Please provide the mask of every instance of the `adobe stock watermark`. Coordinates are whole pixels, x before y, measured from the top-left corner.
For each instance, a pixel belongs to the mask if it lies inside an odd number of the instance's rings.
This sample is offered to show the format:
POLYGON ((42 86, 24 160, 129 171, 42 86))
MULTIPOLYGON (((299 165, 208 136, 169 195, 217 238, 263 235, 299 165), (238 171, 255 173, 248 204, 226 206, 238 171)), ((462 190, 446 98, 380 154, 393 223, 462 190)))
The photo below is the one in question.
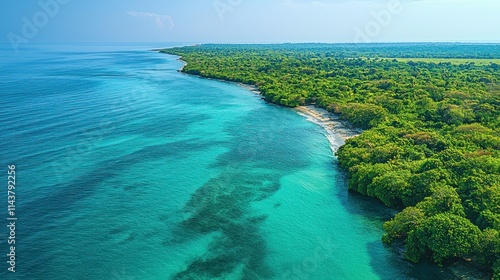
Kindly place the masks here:
POLYGON ((373 11, 371 14, 372 20, 366 23, 363 29, 359 27, 355 27, 355 32, 354 43, 370 43, 374 38, 378 36, 382 33, 384 28, 388 27, 392 21, 394 16, 400 14, 404 9, 400 1, 392 1, 388 3, 386 8, 377 12, 373 11))
POLYGON ((8 260, 7 259, 8 266, 7 270, 11 272, 16 272, 16 224, 17 220, 16 211, 16 166, 12 164, 13 165, 8 165, 8 173, 7 171, 8 178, 8 182, 7 193, 8 201, 7 208, 8 212, 7 223, 7 227, 9 232, 7 242, 9 246, 8 251, 9 253, 7 254, 8 260))
POLYGON ((227 12, 231 12, 244 1, 242 0, 217 0, 213 2, 213 6, 218 16, 220 21, 224 21, 225 17, 224 16, 227 12))
POLYGON ((110 280, 136 280, 139 279, 132 275, 133 274, 128 271, 125 270, 125 268, 120 269, 122 270, 117 270, 113 271, 111 276, 110 280))
POLYGON ((313 274, 319 269, 321 269, 321 265, 332 256, 335 249, 338 248, 338 245, 333 244, 331 237, 323 239, 319 237, 317 239, 317 245, 312 254, 303 259, 301 262, 291 266, 288 270, 283 273, 281 279, 285 280, 294 279, 311 279, 311 274, 313 274))
POLYGON ((55 17, 60 11, 61 6, 67 4, 72 0, 41 0, 37 2, 40 9, 36 12, 29 18, 25 16, 21 18, 22 24, 21 28, 20 33, 16 33, 12 32, 8 33, 7 37, 13 49, 16 53, 19 51, 19 47, 23 44, 29 43, 29 40, 35 37, 43 27, 45 27, 50 21, 50 19, 55 17))

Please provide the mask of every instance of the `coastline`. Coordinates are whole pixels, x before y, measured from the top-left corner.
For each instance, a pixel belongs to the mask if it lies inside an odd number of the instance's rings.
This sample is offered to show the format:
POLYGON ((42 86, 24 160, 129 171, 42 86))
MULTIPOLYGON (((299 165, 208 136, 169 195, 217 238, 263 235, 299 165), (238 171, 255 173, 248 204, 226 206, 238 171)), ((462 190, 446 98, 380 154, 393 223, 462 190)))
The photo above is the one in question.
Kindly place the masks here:
MULTIPOLYGON (((314 123, 320 126, 324 129, 325 135, 329 141, 332 152, 335 155, 339 148, 344 145, 347 140, 359 136, 364 130, 352 126, 349 122, 342 120, 339 115, 330 112, 325 109, 312 105, 307 105, 295 107, 289 107, 274 103, 269 101, 265 101, 263 96, 257 86, 249 84, 221 79, 208 77, 184 72, 184 68, 188 63, 179 55, 177 59, 185 63, 179 71, 181 73, 207 79, 215 80, 223 82, 235 84, 252 92, 261 96, 264 101, 268 103, 293 110, 298 114, 304 117, 309 121, 314 123)), ((472 279, 489 279, 489 274, 478 267, 472 265, 462 260, 458 261, 441 268, 441 272, 445 272, 458 278, 466 276, 472 279)), ((398 255, 404 259, 403 253, 405 244, 393 245, 393 249, 399 252, 398 255)), ((435 264, 426 260, 421 262, 427 265, 434 266, 435 264)), ((361 194, 364 197, 369 197, 361 194)))
MULTIPOLYGON (((249 90, 251 92, 261 96, 263 98, 264 98, 259 90, 257 86, 248 84, 246 84, 239 82, 232 81, 221 79, 206 77, 199 75, 192 74, 184 72, 184 68, 189 64, 184 60, 183 61, 182 56, 178 56, 177 60, 181 61, 184 65, 177 71, 179 72, 188 75, 190 75, 205 79, 221 81, 221 82, 230 83, 234 84, 249 90)), ((280 104, 276 104, 274 105, 278 105, 280 104)))
POLYGON ((331 113, 324 109, 317 107, 313 105, 308 105, 306 106, 299 106, 293 109, 299 114, 305 117, 310 121, 315 123, 321 126, 326 132, 326 136, 329 140, 332 151, 336 153, 339 148, 344 145, 346 140, 360 135, 364 131, 354 127, 347 122, 340 119, 338 115, 331 113))
POLYGON ((183 64, 183 65, 180 70, 178 70, 179 72, 184 73, 183 71, 184 69, 188 64, 185 60, 184 61, 180 55, 177 60, 181 61, 183 64))
MULTIPOLYGON (((245 84, 236 82, 235 84, 248 90, 255 94, 259 95, 263 97, 257 86, 253 85, 245 84)), ((223 81, 228 82, 230 81, 227 81, 223 80, 223 81)))
MULTIPOLYGON (((325 135, 330 143, 331 150, 335 154, 341 146, 343 146, 348 139, 358 136, 364 131, 354 127, 346 121, 341 120, 339 116, 330 112, 325 109, 317 107, 313 105, 306 105, 304 106, 299 106, 294 108, 290 108, 308 120, 322 127, 325 131, 325 135)), ((257 86, 248 84, 220 79, 215 79, 224 82, 233 83, 254 93, 264 98, 259 90, 257 86)), ((188 73, 182 72, 188 63, 182 59, 182 56, 178 56, 178 60, 185 64, 178 71, 182 73, 192 75, 188 73)), ((194 75, 203 78, 214 79, 197 75, 194 75)), ((288 108, 290 107, 282 106, 288 108)))

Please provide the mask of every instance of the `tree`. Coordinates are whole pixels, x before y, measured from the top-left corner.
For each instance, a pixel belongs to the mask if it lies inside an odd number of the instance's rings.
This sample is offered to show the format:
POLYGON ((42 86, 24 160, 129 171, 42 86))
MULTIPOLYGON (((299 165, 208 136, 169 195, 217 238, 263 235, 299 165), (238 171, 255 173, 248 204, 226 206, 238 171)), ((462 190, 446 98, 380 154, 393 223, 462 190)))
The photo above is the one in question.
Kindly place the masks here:
POLYGON ((464 208, 461 203, 461 199, 455 189, 449 186, 444 185, 435 187, 432 191, 432 195, 428 197, 424 198, 424 200, 418 203, 417 203, 416 207, 423 210, 426 216, 432 216, 441 213, 449 212, 450 213, 458 216, 465 217, 465 213, 464 208))
POLYGON ((379 176, 374 178, 372 182, 370 187, 370 191, 368 191, 368 195, 376 197, 382 201, 386 206, 393 207, 402 207, 403 203, 401 197, 405 190, 410 187, 409 179, 412 174, 407 170, 393 170, 385 173, 379 176))
POLYGON ((404 238, 424 221, 425 217, 424 212, 420 209, 412 206, 406 208, 401 212, 397 214, 394 218, 389 221, 385 222, 383 226, 386 233, 383 235, 382 240, 387 243, 389 243, 395 238, 404 238))
POLYGON ((424 222, 414 230, 409 233, 406 246, 405 256, 410 260, 417 263, 423 255, 430 255, 435 262, 441 264, 445 260, 449 258, 462 257, 473 255, 477 251, 479 244, 479 239, 481 232, 478 227, 474 225, 467 219, 453 214, 445 213, 441 213, 424 220, 424 222))

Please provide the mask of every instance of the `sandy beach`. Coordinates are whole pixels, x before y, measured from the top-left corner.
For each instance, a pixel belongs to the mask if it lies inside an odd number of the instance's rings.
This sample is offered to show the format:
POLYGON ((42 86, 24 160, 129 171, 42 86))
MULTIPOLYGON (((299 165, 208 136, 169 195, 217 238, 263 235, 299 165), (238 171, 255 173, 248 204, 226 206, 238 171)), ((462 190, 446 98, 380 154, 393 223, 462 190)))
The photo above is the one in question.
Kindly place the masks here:
MULTIPOLYGON (((332 151, 334 153, 343 145, 347 139, 358 136, 362 133, 362 129, 355 128, 347 122, 340 119, 338 115, 331 113, 324 109, 311 105, 306 106, 299 106, 293 109, 301 115, 305 117, 310 121, 319 125, 325 129, 326 136, 329 140, 332 151)), ((224 80, 219 80, 225 82, 234 83, 258 95, 262 95, 257 86, 237 82, 233 82, 224 80)), ((185 63, 179 71, 182 72, 188 63, 180 57, 177 59, 185 63)))
POLYGON ((180 70, 177 70, 182 73, 184 69, 188 64, 186 61, 182 60, 182 57, 180 57, 177 59, 183 63, 183 65, 180 70))
MULTIPOLYGON (((326 137, 328 138, 333 153, 336 153, 339 148, 344 145, 346 140, 357 136, 361 134, 363 130, 361 129, 352 127, 347 121, 341 120, 338 115, 331 113, 324 109, 311 105, 299 106, 293 109, 299 114, 305 117, 310 121, 319 125, 324 128, 326 137)), ((262 95, 257 86, 240 83, 237 83, 238 86, 245 88, 256 94, 262 95)))
POLYGON ((245 84, 241 83, 237 83, 237 85, 246 89, 247 89, 256 94, 261 95, 261 93, 258 88, 257 86, 253 85, 245 84))
POLYGON ((362 129, 353 128, 350 124, 345 121, 341 120, 338 115, 331 113, 324 109, 310 105, 308 106, 299 106, 294 109, 301 115, 305 116, 308 120, 313 122, 321 126, 325 129, 326 135, 331 145, 332 151, 335 152, 343 145, 347 139, 358 136, 362 133, 362 129))

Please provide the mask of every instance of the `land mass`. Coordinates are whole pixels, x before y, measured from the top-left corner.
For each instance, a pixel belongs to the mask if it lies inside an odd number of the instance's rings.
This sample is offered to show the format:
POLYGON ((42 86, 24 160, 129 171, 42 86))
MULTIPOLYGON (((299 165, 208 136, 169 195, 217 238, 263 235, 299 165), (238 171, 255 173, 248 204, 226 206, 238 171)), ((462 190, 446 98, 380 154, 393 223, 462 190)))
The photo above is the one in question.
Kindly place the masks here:
POLYGON ((427 258, 441 265, 462 262, 481 268, 495 279, 500 279, 500 68, 496 62, 500 57, 500 45, 490 44, 332 44, 234 45, 204 45, 167 49, 162 52, 181 56, 186 63, 183 72, 196 75, 256 86, 267 101, 290 107, 315 118, 326 127, 336 128, 327 123, 326 113, 334 113, 342 121, 347 121, 355 127, 364 130, 357 138, 346 133, 345 144, 339 147, 337 154, 340 166, 348 171, 348 189, 378 199, 387 206, 399 210, 395 217, 384 224, 385 234, 381 239, 388 243, 398 240, 405 242, 405 257, 414 263, 427 258), (324 109, 319 112, 314 106, 324 109))

